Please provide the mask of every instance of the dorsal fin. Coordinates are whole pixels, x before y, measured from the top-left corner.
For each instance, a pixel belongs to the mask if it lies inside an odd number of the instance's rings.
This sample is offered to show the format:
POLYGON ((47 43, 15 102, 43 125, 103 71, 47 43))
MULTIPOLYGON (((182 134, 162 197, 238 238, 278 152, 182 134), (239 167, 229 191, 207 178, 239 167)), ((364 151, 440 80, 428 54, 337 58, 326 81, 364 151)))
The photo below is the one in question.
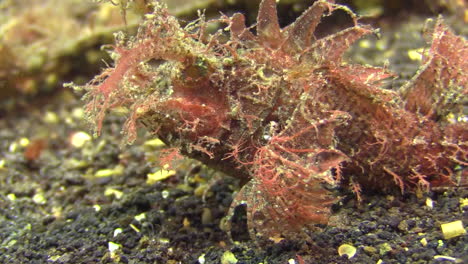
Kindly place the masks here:
POLYGON ((340 61, 343 55, 350 47, 355 41, 366 35, 374 32, 371 27, 367 26, 363 26, 357 25, 358 26, 351 27, 337 33, 321 39, 317 40, 310 48, 306 49, 303 55, 306 59, 313 55, 312 60, 316 61, 327 62, 327 61, 336 63, 340 61), (320 56, 320 58, 314 57, 316 56, 320 56))
POLYGON ((320 23, 322 15, 326 10, 332 11, 333 7, 332 4, 325 0, 321 0, 316 2, 309 8, 293 23, 285 28, 284 31, 286 32, 287 40, 285 48, 288 50, 299 50, 304 48, 310 46, 312 42, 313 34, 318 24, 320 23))
POLYGON ((262 0, 259 9, 257 20, 257 34, 261 42, 272 48, 277 48, 282 41, 282 37, 281 30, 279 25, 275 0, 262 0))
POLYGON ((246 28, 245 23, 245 17, 244 15, 239 13, 235 13, 231 18, 231 22, 230 26, 231 36, 232 39, 248 40, 252 40, 256 37, 246 28))
POLYGON ((468 77, 467 73, 468 67, 468 43, 464 37, 455 35, 443 22, 442 17, 439 17, 436 21, 432 34, 431 46, 424 55, 421 67, 413 78, 402 87, 400 91, 406 101, 406 109, 410 111, 433 119, 446 118, 449 114, 454 115, 458 113, 462 116, 466 108, 460 106, 466 105, 468 92, 468 77))

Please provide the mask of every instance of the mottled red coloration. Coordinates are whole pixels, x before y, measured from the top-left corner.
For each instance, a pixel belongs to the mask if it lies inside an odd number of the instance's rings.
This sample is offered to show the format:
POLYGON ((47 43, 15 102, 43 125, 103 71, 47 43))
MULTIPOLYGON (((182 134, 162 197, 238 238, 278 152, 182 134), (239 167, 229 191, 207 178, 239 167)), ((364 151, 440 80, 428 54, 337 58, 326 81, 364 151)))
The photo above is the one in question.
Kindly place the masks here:
POLYGON ((255 234, 267 237, 292 234, 311 224, 327 222, 331 204, 336 200, 326 186, 347 185, 360 197, 360 190, 405 191, 451 183, 453 167, 467 164, 468 137, 466 120, 460 119, 466 100, 467 45, 465 40, 455 36, 438 21, 433 32, 433 42, 421 71, 401 92, 381 89, 381 81, 393 75, 384 69, 347 63, 342 60, 343 53, 358 39, 374 32, 370 27, 359 24, 356 16, 345 7, 323 0, 317 1, 292 24, 281 30, 278 22, 275 0, 263 0, 260 5, 255 36, 244 24, 244 15, 237 14, 214 21, 226 23, 228 27, 210 35, 205 32, 207 23, 203 17, 184 28, 159 4, 155 3, 154 12, 143 24, 137 36, 126 44, 119 41, 115 51, 118 56, 115 68, 110 69, 87 85, 88 111, 96 122, 99 132, 105 111, 116 106, 125 106, 132 112, 124 128, 130 140, 134 138, 137 124, 143 124, 171 147, 179 148, 182 153, 247 182, 236 196, 229 215, 238 204, 247 204, 247 219, 252 238, 255 234), (314 39, 314 31, 323 16, 337 9, 347 11, 356 24, 349 28, 321 39, 314 39))

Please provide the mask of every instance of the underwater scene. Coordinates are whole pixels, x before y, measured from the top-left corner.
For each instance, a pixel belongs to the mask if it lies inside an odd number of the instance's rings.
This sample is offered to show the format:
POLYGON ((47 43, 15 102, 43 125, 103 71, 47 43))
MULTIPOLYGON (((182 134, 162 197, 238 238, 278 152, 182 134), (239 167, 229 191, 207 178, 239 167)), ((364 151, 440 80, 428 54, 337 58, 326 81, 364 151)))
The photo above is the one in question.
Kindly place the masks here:
POLYGON ((0 263, 191 263, 195 264, 422 263, 468 263, 468 41, 468 4, 461 0, 371 0, 35 0, 0 0, 0 263))

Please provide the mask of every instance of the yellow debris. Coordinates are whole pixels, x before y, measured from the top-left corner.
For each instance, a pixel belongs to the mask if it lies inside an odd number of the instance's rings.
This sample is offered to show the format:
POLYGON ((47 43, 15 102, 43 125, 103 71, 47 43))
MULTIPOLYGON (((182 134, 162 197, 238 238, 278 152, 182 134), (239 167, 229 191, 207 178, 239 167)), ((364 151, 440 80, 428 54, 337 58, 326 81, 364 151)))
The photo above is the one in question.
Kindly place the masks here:
POLYGON ((203 254, 199 256, 198 260, 199 264, 205 264, 205 260, 206 262, 205 258, 205 254, 203 254))
POLYGON ((55 112, 47 111, 44 116, 44 122, 48 123, 49 124, 57 124, 59 122, 59 118, 57 114, 55 112))
POLYGON ((190 223, 190 222, 186 216, 183 220, 183 228, 189 228, 191 224, 190 223))
POLYGON ((147 179, 146 183, 151 185, 152 184, 156 183, 156 182, 164 180, 176 174, 176 171, 174 170, 170 170, 162 169, 155 172, 156 173, 151 173, 147 174, 147 179))
POLYGON ((114 195, 116 199, 120 199, 123 195, 123 192, 116 189, 110 188, 108 188, 106 189, 104 194, 107 196, 109 196, 114 195))
POLYGON ((94 177, 99 178, 104 177, 108 177, 116 175, 120 175, 123 173, 124 169, 125 168, 121 165, 117 165, 117 166, 111 169, 102 169, 95 172, 94 177))
POLYGON ((114 252, 120 248, 121 246, 120 244, 112 242, 108 242, 108 247, 110 252, 114 252))
POLYGON ((36 193, 33 197, 32 199, 34 203, 41 205, 46 204, 47 201, 45 197, 44 198, 44 194, 40 192, 41 193, 36 193))
POLYGON ((109 241, 111 242, 108 242, 108 251, 109 249, 111 260, 112 258, 115 262, 119 262, 120 261, 120 257, 118 253, 118 250, 123 246, 117 243, 113 242, 109 241))
POLYGON ((338 249, 338 254, 341 256, 346 255, 350 260, 355 255, 357 250, 354 246, 347 244, 342 244, 338 249))
POLYGON ((87 142, 91 141, 92 137, 87 133, 82 131, 80 131, 72 134, 70 138, 70 143, 73 147, 78 148, 82 148, 87 142))
POLYGON ((158 138, 154 139, 152 139, 145 142, 144 143, 143 145, 149 147, 151 147, 156 148, 165 146, 165 143, 158 138))
POLYGON ((29 145, 30 144, 30 140, 28 138, 24 137, 20 139, 19 142, 18 142, 21 147, 25 147, 29 145))
POLYGON ((468 198, 460 198, 460 209, 462 212, 464 208, 467 207, 468 207, 468 198))
POLYGON ((420 49, 416 49, 408 50, 408 57, 413 61, 420 61, 422 60, 422 56, 423 48, 418 48, 420 49))
POLYGON ((119 236, 118 235, 122 233, 123 233, 123 229, 121 228, 117 228, 114 230, 113 237, 119 236))
POLYGON ((13 193, 9 193, 8 195, 7 193, 7 198, 11 201, 15 201, 17 198, 15 194, 13 193))
POLYGON ((366 39, 359 41, 359 47, 366 49, 371 47, 372 46, 370 41, 366 39))
POLYGON ((75 108, 74 108, 71 113, 72 117, 78 120, 80 120, 84 119, 85 115, 85 112, 83 108, 79 107, 75 108))
POLYGON ((221 264, 236 264, 238 261, 234 254, 231 251, 227 251, 223 253, 221 260, 221 264))
POLYGON ((276 236, 269 237, 269 240, 273 241, 275 244, 279 243, 285 239, 286 238, 284 238, 279 235, 274 235, 276 236))
POLYGON ((135 232, 140 233, 140 229, 135 226, 136 225, 130 224, 129 225, 135 232))
POLYGON ((99 212, 101 210, 101 206, 97 204, 95 204, 94 206, 93 204, 93 209, 97 212, 99 212))
POLYGON ((428 208, 429 209, 433 209, 433 200, 431 198, 427 197, 426 200, 426 205, 428 208))
POLYGON ((463 224, 461 220, 457 220, 449 223, 441 224, 441 228, 443 235, 445 239, 448 239, 460 236, 466 234, 466 230, 464 229, 463 224))
POLYGON ((387 43, 384 41, 386 40, 380 39, 378 40, 377 40, 375 44, 376 44, 377 51, 378 50, 383 51, 387 49, 387 43))
POLYGON ((141 213, 141 214, 135 216, 134 219, 138 221, 139 222, 140 222, 146 218, 146 214, 145 213, 141 213))
POLYGON ((422 238, 420 241, 421 245, 425 247, 425 245, 426 247, 428 243, 426 238, 422 238))

